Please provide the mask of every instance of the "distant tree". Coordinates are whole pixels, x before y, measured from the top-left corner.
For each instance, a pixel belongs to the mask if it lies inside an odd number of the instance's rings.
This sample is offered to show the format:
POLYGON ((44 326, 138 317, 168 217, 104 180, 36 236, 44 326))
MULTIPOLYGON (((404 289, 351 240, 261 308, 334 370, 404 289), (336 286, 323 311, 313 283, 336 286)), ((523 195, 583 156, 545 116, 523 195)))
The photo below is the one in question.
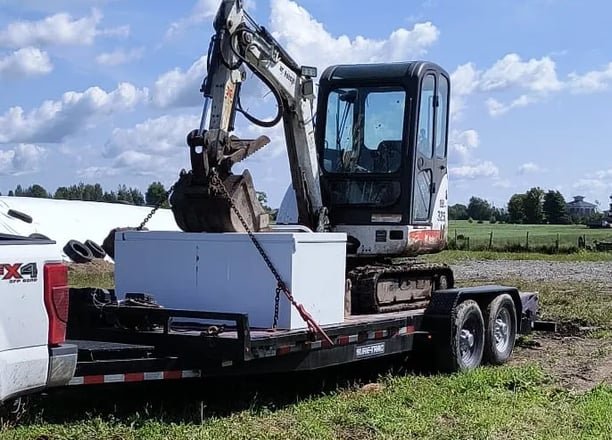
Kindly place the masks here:
POLYGON ((543 223, 544 219, 543 203, 544 197, 544 190, 538 187, 534 187, 527 191, 523 202, 523 206, 525 217, 525 222, 529 224, 538 224, 543 223))
POLYGON ((525 194, 514 194, 510 199, 507 206, 508 216, 508 221, 511 223, 522 223, 525 221, 524 204, 525 194))
POLYGON ((113 191, 109 191, 111 192, 104 192, 102 199, 102 201, 111 203, 115 203, 118 201, 117 194, 113 191))
POLYGON ((545 193, 543 201, 543 212, 546 221, 551 224, 564 224, 569 222, 569 218, 567 215, 567 207, 566 202, 563 196, 559 191, 550 190, 545 193))
POLYGON ((62 186, 57 188, 53 196, 54 199, 69 199, 69 191, 67 187, 62 186))
POLYGON ((168 203, 166 199, 166 190, 164 186, 161 182, 157 181, 150 184, 145 194, 145 199, 147 205, 155 206, 161 202, 163 207, 169 207, 168 203))
POLYGON ((8 196, 12 197, 16 196, 15 195, 13 190, 9 190, 8 195, 8 196))
POLYGON ((117 201, 127 202, 129 204, 133 204, 133 200, 131 191, 127 187, 127 186, 123 184, 118 186, 117 193, 117 201))
POLYGON ((466 206, 462 204, 457 204, 449 206, 448 211, 449 219, 452 220, 466 220, 469 218, 467 206, 466 206))
POLYGON ((276 214, 277 216, 278 210, 277 209, 273 209, 269 206, 268 205, 268 200, 267 195, 265 192, 261 191, 256 191, 256 193, 257 197, 263 208, 265 212, 269 214, 271 220, 277 219, 276 218, 276 214))
POLYGON ((17 185, 15 189, 14 195, 18 197, 20 197, 24 196, 24 191, 21 185, 17 185))
POLYGON ((134 205, 141 206, 145 205, 145 198, 139 188, 130 188, 129 190, 131 194, 132 200, 134 205))
POLYGON ((47 198, 49 197, 49 193, 47 192, 45 188, 38 184, 35 184, 23 190, 23 195, 27 197, 42 198, 47 198))
POLYGON ((473 219, 478 220, 490 220, 492 210, 489 202, 481 198, 474 196, 470 198, 469 203, 467 207, 468 216, 473 219))

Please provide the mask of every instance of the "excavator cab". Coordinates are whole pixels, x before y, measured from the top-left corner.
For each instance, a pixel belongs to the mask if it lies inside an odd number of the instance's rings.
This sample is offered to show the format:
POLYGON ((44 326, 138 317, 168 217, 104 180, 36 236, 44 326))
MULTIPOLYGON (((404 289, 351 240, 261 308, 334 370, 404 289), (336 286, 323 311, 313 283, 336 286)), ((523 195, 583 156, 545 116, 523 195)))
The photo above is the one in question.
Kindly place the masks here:
POLYGON ((319 82, 316 131, 315 135, 321 173, 321 194, 333 229, 347 232, 353 253, 364 255, 407 255, 438 251, 446 244, 447 186, 447 142, 450 84, 448 73, 436 64, 418 61, 401 63, 331 66, 324 71, 319 82))

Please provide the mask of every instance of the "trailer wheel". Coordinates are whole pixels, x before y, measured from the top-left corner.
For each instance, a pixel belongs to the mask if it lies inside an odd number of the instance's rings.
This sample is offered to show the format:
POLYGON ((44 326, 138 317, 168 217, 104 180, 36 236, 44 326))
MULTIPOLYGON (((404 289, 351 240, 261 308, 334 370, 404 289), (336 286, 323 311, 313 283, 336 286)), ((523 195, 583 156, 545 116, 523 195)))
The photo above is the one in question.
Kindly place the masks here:
POLYGON ((506 362, 510 356, 513 350, 517 331, 517 323, 515 305, 510 295, 506 294, 502 294, 494 298, 489 304, 484 314, 486 328, 485 333, 485 342, 483 358, 486 363, 496 365, 500 365, 506 362))
POLYGON ((91 252, 94 258, 102 259, 106 257, 106 253, 104 249, 94 241, 88 239, 84 243, 84 244, 91 252))
POLYGON ((456 372, 472 370, 478 367, 482 361, 485 338, 484 333, 484 319, 478 303, 472 300, 466 300, 456 305, 452 326, 450 343, 437 348, 437 365, 439 369, 448 372, 456 372))
POLYGON ((76 263, 87 263, 92 261, 93 256, 89 248, 82 243, 76 240, 69 240, 63 248, 63 250, 68 257, 72 259, 76 263))

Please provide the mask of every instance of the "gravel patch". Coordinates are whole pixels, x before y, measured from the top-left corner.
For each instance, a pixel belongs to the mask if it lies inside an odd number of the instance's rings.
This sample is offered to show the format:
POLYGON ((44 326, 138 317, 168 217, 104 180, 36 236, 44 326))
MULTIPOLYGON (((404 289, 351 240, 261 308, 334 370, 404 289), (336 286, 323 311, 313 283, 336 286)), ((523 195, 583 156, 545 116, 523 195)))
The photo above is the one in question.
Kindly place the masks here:
POLYGON ((484 260, 482 261, 471 261, 459 262, 452 265, 455 275, 455 279, 467 281, 482 280, 492 281, 504 279, 521 279, 529 281, 560 281, 583 282, 594 282, 612 285, 612 262, 560 262, 517 260, 484 260))

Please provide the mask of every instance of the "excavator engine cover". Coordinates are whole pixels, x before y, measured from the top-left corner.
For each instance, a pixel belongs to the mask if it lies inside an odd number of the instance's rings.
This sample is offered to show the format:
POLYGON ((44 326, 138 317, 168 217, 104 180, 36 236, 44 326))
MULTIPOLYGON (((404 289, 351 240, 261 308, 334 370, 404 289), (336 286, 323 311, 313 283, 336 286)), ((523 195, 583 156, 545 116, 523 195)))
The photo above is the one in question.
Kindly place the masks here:
POLYGON ((173 214, 179 228, 186 232, 209 232, 213 233, 230 232, 246 232, 237 214, 232 207, 232 203, 241 215, 251 231, 256 232, 267 229, 269 225, 269 216, 264 210, 256 195, 250 173, 246 170, 240 175, 230 174, 222 180, 223 185, 229 195, 229 200, 225 193, 208 184, 195 183, 192 172, 183 173, 176 184, 170 198, 170 202, 173 214))

